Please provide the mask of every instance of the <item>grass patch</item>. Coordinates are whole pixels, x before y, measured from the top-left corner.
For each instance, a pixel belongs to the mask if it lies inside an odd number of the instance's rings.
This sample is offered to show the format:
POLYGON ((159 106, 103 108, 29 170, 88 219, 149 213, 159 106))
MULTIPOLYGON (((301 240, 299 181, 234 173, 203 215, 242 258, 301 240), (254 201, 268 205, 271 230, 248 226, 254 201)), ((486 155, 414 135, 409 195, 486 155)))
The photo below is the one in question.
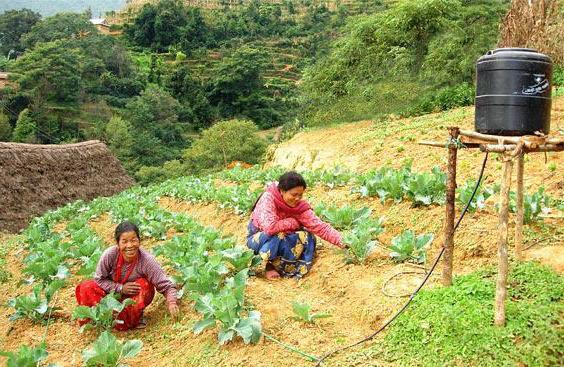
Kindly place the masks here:
POLYGON ((509 291, 506 311, 507 325, 504 329, 493 326, 493 311, 496 271, 492 268, 456 278, 453 287, 424 290, 418 295, 413 304, 396 322, 382 341, 371 348, 373 352, 378 351, 383 358, 403 366, 545 366, 563 365, 564 340, 562 331, 564 307, 564 278, 547 267, 531 262, 512 264, 509 282, 509 291))

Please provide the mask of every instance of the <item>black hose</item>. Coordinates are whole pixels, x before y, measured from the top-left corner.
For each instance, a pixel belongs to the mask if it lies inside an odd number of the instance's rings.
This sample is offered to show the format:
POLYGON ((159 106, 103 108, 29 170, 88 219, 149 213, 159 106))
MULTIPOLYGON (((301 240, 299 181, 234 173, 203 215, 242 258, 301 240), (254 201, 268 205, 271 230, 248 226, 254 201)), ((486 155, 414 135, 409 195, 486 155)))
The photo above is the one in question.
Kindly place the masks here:
MULTIPOLYGON (((435 269, 440 259, 444 253, 445 247, 443 246, 426 276, 418 287, 411 295, 409 299, 399 311, 381 327, 371 334, 359 341, 344 347, 335 350, 326 354, 318 360, 316 367, 319 367, 324 360, 333 355, 368 341, 374 338, 403 313, 411 303, 418 293, 426 283, 435 269)), ((488 158, 488 152, 486 152, 482 165, 478 180, 471 196, 471 197, 463 210, 457 222, 454 227, 455 232, 469 208, 480 185, 488 158)))

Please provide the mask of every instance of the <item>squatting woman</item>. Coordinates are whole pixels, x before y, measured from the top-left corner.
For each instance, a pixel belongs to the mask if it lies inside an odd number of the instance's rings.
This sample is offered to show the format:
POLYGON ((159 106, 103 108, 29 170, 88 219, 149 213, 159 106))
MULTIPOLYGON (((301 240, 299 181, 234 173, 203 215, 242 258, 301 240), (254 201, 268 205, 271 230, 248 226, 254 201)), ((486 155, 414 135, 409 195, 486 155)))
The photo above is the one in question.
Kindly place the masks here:
MULTIPOLYGON (((179 313, 176 297, 177 293, 174 285, 168 278, 165 273, 152 254, 140 248, 141 243, 138 227, 134 224, 126 221, 119 224, 115 230, 115 237, 116 245, 109 248, 103 253, 98 263, 94 279, 82 282, 76 288, 76 296, 78 304, 91 307, 99 303, 102 298, 112 291, 121 295, 122 298, 132 298, 136 303, 127 307, 116 317, 123 322, 114 326, 118 330, 126 330, 144 326, 143 318, 143 311, 152 301, 155 293, 155 289, 166 297, 169 312, 174 319, 179 313)), ((82 324, 89 320, 81 320, 82 324)))
POLYGON ((262 257, 265 268, 265 274, 268 279, 283 277, 303 277, 311 268, 316 246, 316 235, 340 248, 345 248, 340 233, 328 224, 319 219, 314 213, 311 207, 302 197, 307 187, 304 178, 294 171, 283 173, 278 182, 271 184, 256 202, 252 212, 248 228, 247 246, 262 257))

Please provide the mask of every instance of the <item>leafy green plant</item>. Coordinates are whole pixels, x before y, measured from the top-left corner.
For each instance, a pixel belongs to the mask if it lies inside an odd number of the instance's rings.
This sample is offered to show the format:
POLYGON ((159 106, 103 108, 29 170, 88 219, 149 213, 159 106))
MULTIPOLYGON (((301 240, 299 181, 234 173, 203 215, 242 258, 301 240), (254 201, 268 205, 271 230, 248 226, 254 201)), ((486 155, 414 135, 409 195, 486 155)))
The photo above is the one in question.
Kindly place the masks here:
POLYGON ((6 364, 7 367, 37 367, 41 361, 47 358, 48 354, 43 344, 35 348, 31 348, 25 345, 21 346, 17 352, 10 352, 0 351, 0 355, 8 358, 6 364))
POLYGON ((224 250, 221 253, 224 259, 231 265, 232 271, 236 273, 242 270, 250 267, 252 268, 260 263, 260 256, 254 255, 253 251, 246 250, 239 247, 236 247, 224 250))
POLYGON ((439 166, 435 166, 430 173, 422 173, 412 174, 406 185, 407 188, 406 193, 408 198, 413 201, 414 206, 437 204, 442 204, 445 202, 446 174, 440 170, 439 166))
MULTIPOLYGON (((545 194, 545 191, 543 187, 540 187, 537 191, 531 195, 527 194, 523 194, 524 218, 524 224, 529 224, 536 220, 541 213, 549 208, 551 204, 551 198, 545 194)), ((510 195, 509 210, 515 214, 517 210, 517 202, 516 193, 511 190, 510 195)))
POLYGON ((378 243, 376 237, 384 231, 383 224, 384 220, 382 217, 376 220, 367 219, 357 225, 343 236, 343 242, 348 245, 347 253, 349 261, 357 263, 364 263, 366 260, 374 250, 378 243))
POLYGON ((342 207, 332 206, 327 206, 322 203, 315 208, 320 217, 328 221, 337 229, 342 230, 350 229, 355 225, 367 220, 370 216, 371 212, 371 208, 358 208, 358 209, 348 205, 342 207))
POLYGON ((44 322, 51 312, 57 309, 52 307, 49 305, 55 293, 63 286, 64 282, 59 280, 51 282, 48 286, 39 285, 35 285, 32 290, 31 294, 19 296, 8 301, 8 306, 15 309, 15 313, 10 316, 10 320, 13 321, 23 318, 27 318, 37 323, 44 322))
POLYGON ((409 162, 400 169, 396 170, 390 167, 383 167, 376 171, 369 172, 359 178, 361 184, 357 191, 364 197, 369 196, 378 196, 383 203, 390 198, 396 202, 401 202, 404 197, 406 189, 406 183, 411 175, 411 162, 409 162))
POLYGON ((70 274, 68 267, 64 262, 69 258, 70 254, 69 250, 70 246, 70 242, 61 242, 61 237, 57 235, 50 238, 45 241, 33 243, 30 247, 30 254, 24 259, 25 267, 22 272, 30 276, 27 282, 31 283, 38 280, 46 285, 56 279, 66 279, 70 274))
POLYGON ((329 170, 321 170, 321 169, 310 171, 303 172, 303 176, 307 183, 312 186, 322 184, 332 189, 333 188, 339 186, 344 186, 350 181, 353 176, 351 172, 344 170, 341 166, 337 166, 329 170))
POLYGON ((389 255, 397 262, 412 261, 416 263, 424 263, 426 260, 426 247, 433 239, 433 234, 428 234, 416 235, 414 231, 410 230, 406 230, 392 239, 390 248, 393 252, 389 255))
MULTIPOLYGON (((485 202, 490 196, 494 194, 493 188, 489 187, 483 188, 481 184, 468 208, 468 211, 473 212, 479 209, 483 209, 485 206, 485 202)), ((467 180, 462 187, 457 188, 458 195, 456 199, 461 207, 465 207, 470 199, 472 195, 474 189, 476 185, 476 181, 472 180, 467 180)))
POLYGON ((193 329, 196 334, 200 333, 205 329, 214 327, 219 323, 220 329, 218 335, 218 340, 221 345, 233 339, 237 335, 241 337, 246 344, 258 342, 262 333, 260 321, 260 313, 257 311, 250 311, 246 317, 242 317, 242 313, 244 302, 244 291, 246 282, 248 275, 248 268, 237 274, 233 277, 227 279, 223 288, 216 294, 208 293, 199 297, 196 301, 195 307, 197 311, 203 314, 204 318, 195 324, 193 329))
POLYGON ((311 308, 310 304, 297 302, 296 301, 292 303, 292 309, 294 313, 294 319, 302 321, 306 323, 315 323, 315 321, 322 318, 326 318, 332 316, 327 313, 311 313, 311 308))
POLYGON ((86 367, 127 367, 128 365, 123 363, 123 360, 134 357, 141 351, 143 344, 141 340, 131 340, 124 342, 117 340, 117 338, 108 331, 103 331, 96 341, 91 346, 91 347, 83 351, 82 355, 86 367))
POLYGON ((97 329, 98 332, 107 330, 111 330, 112 327, 118 324, 122 324, 124 322, 115 318, 126 307, 135 303, 135 301, 127 297, 123 302, 118 301, 118 296, 113 292, 111 292, 102 299, 99 303, 92 307, 84 306, 79 306, 75 308, 72 314, 72 319, 88 319, 90 322, 80 327, 80 332, 90 329, 97 329))

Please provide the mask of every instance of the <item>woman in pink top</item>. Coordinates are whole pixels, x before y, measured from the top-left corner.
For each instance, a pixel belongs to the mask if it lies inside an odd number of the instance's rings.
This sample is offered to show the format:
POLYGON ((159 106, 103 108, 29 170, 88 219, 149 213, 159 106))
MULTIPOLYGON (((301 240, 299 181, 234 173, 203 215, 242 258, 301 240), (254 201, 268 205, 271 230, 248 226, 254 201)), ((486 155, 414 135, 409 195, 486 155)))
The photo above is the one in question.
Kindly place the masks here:
POLYGON ((269 280, 281 277, 279 276, 300 278, 307 274, 311 268, 316 246, 316 235, 340 248, 345 248, 340 233, 328 224, 319 219, 314 213, 310 205, 301 198, 307 186, 303 177, 294 171, 283 173, 279 180, 278 184, 274 183, 270 185, 257 201, 253 209, 248 229, 247 246, 257 254, 261 256, 265 264, 266 276, 269 280))
MULTIPOLYGON (((142 326, 143 310, 152 302, 155 292, 155 288, 166 297, 169 312, 174 319, 179 313, 176 298, 176 289, 152 254, 140 248, 140 239, 138 227, 134 224, 126 221, 121 223, 116 227, 115 234, 116 245, 109 248, 103 253, 98 263, 94 280, 88 280, 81 283, 76 287, 76 297, 79 305, 91 307, 99 303, 102 298, 112 291, 121 294, 122 298, 132 298, 136 303, 127 307, 116 317, 120 322, 114 327, 118 330, 126 330, 142 326)), ((80 320, 81 325, 89 320, 80 320)))

